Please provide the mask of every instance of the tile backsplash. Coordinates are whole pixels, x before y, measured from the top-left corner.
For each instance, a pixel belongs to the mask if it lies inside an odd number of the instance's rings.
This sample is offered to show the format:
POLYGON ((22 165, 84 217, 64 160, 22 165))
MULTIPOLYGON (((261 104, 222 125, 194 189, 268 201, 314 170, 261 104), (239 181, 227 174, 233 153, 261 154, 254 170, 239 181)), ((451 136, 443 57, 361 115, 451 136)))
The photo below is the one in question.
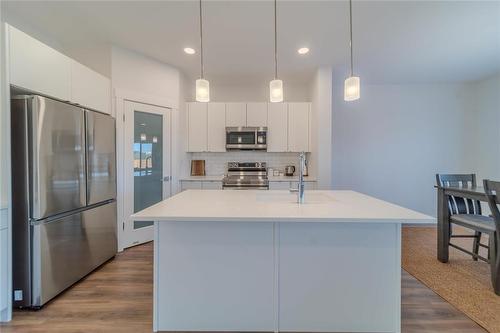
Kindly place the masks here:
POLYGON ((205 160, 206 175, 221 175, 226 172, 227 162, 237 161, 238 162, 267 162, 268 168, 279 169, 283 170, 286 165, 294 165, 298 168, 299 160, 299 153, 275 153, 248 151, 234 151, 236 152, 213 153, 188 153, 191 155, 189 160, 196 160, 198 159, 205 160))

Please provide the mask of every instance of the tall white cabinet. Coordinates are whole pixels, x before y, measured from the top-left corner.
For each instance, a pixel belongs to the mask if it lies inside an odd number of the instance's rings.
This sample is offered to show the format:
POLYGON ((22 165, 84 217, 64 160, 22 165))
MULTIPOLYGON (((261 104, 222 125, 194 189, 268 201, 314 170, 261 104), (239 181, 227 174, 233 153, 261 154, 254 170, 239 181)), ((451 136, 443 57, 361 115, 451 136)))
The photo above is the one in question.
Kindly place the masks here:
POLYGON ((310 103, 288 103, 288 151, 293 152, 310 151, 309 145, 310 111, 310 103))
POLYGON ((247 118, 247 111, 246 107, 247 107, 246 103, 226 103, 226 126, 231 127, 242 127, 246 126, 247 121, 246 116, 247 118))
POLYGON ((208 124, 207 151, 214 152, 226 152, 225 141, 226 103, 208 103, 208 108, 207 112, 208 116, 208 124))
POLYGON ((67 101, 71 101, 71 59, 12 26, 8 26, 9 35, 10 83, 14 85, 67 101))
POLYGON ((73 60, 71 62, 71 96, 72 102, 109 114, 111 109, 111 84, 109 79, 100 74, 93 71, 87 67, 73 60))
POLYGON ((208 151, 208 141, 207 143, 208 135, 208 122, 207 103, 202 103, 195 102, 191 103, 188 103, 187 113, 188 133, 188 152, 204 152, 208 151))
POLYGON ((266 127, 267 125, 268 107, 268 103, 262 102, 254 102, 250 103, 247 103, 246 118, 246 125, 250 127, 266 127))
POLYGON ((269 103, 268 110, 268 117, 267 152, 288 152, 288 130, 287 126, 288 118, 288 105, 285 103, 269 103))
POLYGON ((10 84, 25 89, 60 100, 76 104, 105 113, 111 114, 111 83, 109 79, 46 45, 14 27, 7 25, 8 35, 10 84))
POLYGON ((230 103, 216 102, 206 103, 191 102, 187 104, 188 144, 188 152, 225 152, 225 127, 240 127, 244 126, 255 127, 267 127, 267 152, 310 152, 310 103, 306 102, 286 103, 269 103, 263 102, 241 103, 230 103))

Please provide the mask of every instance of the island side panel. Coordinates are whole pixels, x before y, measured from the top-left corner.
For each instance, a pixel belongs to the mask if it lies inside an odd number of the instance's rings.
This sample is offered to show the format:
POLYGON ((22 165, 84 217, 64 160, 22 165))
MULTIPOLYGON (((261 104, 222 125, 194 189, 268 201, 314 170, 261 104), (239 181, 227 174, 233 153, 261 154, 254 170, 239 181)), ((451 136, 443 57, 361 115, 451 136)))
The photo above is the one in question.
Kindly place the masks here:
POLYGON ((279 223, 279 331, 324 332, 400 332, 400 268, 400 224, 322 223, 279 223))
POLYGON ((273 238, 273 223, 191 222, 157 222, 156 234, 156 270, 157 274, 155 291, 156 303, 156 329, 161 331, 274 331, 273 308, 273 273, 274 261, 273 238))

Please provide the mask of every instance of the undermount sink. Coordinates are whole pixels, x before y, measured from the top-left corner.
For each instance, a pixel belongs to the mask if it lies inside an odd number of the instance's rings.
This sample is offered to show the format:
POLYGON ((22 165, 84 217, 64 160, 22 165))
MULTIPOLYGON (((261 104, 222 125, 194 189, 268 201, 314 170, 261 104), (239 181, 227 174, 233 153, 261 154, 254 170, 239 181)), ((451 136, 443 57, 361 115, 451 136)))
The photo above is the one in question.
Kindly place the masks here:
MULTIPOLYGON (((280 191, 273 191, 272 190, 258 193, 256 198, 258 202, 287 203, 285 204, 293 203, 297 203, 297 193, 288 193, 280 191)), ((314 191, 305 191, 305 200, 304 204, 323 204, 332 202, 332 198, 322 193, 317 193, 314 191)))

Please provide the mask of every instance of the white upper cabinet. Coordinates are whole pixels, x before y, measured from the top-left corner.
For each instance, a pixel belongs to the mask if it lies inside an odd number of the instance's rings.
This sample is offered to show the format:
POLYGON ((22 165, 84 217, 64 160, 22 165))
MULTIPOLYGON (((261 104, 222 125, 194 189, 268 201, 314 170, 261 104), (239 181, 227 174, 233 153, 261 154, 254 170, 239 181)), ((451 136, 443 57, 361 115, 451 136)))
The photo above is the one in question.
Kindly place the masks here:
POLYGON ((310 103, 288 103, 288 151, 293 152, 309 151, 309 125, 310 103))
POLYGON ((207 103, 191 102, 193 103, 188 103, 188 111, 187 115, 188 119, 188 152, 205 152, 208 150, 207 143, 207 123, 208 119, 207 114, 207 103))
POLYGON ((287 103, 268 103, 268 115, 267 152, 284 152, 288 151, 288 129, 287 122, 288 118, 287 111, 287 103))
POLYGON ((268 103, 261 102, 263 103, 248 103, 247 106, 247 115, 246 113, 247 126, 252 127, 266 127, 267 123, 268 103))
POLYGON ((246 107, 247 107, 246 103, 226 103, 226 126, 231 127, 242 127, 246 126, 247 120, 247 111, 246 107))
POLYGON ((109 79, 53 49, 12 26, 8 26, 9 36, 9 54, 10 84, 61 100, 66 101, 109 114, 111 113, 111 84, 109 79))
POLYGON ((225 144, 226 134, 225 130, 226 116, 226 103, 208 103, 208 151, 213 152, 226 152, 225 144))
POLYGON ((100 74, 77 62, 72 60, 71 63, 71 101, 86 107, 109 114, 111 110, 111 84, 109 79, 100 74))
POLYGON ((66 56, 11 26, 8 26, 9 33, 10 63, 10 83, 14 85, 47 95, 59 99, 66 101, 71 101, 71 59, 66 56))

